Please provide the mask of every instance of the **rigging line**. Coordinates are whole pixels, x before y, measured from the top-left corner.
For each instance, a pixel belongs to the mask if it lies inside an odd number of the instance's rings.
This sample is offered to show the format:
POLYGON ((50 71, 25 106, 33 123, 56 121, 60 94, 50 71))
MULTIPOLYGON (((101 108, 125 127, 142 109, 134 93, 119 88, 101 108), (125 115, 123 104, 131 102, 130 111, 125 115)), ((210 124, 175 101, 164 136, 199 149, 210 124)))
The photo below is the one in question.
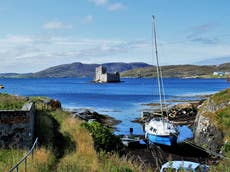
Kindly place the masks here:
MULTIPOLYGON (((165 93, 163 81, 162 72, 161 68, 159 64, 158 51, 157 45, 156 32, 154 20, 153 23, 153 31, 155 38, 154 36, 155 44, 156 54, 157 64, 157 68, 158 84, 159 94, 160 98, 161 112, 163 115, 163 107, 164 109, 167 113, 168 109, 166 103, 165 93)), ((153 20, 155 19, 154 15, 153 17, 153 20)), ((154 54, 153 51, 152 54, 154 54)), ((153 42, 153 39, 152 40, 153 42)))
MULTIPOLYGON (((162 95, 162 86, 160 77, 159 64, 158 56, 157 45, 156 33, 155 24, 155 18, 156 17, 152 16, 152 44, 155 45, 155 52, 157 67, 156 65, 157 71, 157 76, 158 86, 159 96, 160 102, 161 112, 163 116, 163 110, 162 95)), ((152 48, 152 56, 154 53, 153 54, 154 50, 152 48)))
POLYGON ((163 80, 161 67, 159 67, 160 71, 161 80, 162 90, 163 95, 162 93, 163 96, 163 100, 164 108, 167 114, 168 111, 168 108, 166 100, 166 95, 165 97, 166 93, 165 95, 164 83, 163 80))

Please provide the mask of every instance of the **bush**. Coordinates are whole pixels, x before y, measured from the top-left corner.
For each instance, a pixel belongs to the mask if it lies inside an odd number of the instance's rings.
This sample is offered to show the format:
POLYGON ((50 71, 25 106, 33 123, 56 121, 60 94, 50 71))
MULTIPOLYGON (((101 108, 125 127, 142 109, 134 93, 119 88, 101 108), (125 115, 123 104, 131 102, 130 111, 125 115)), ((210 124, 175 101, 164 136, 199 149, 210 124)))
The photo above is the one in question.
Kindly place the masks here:
POLYGON ((119 138, 113 134, 112 130, 108 128, 97 122, 92 122, 90 123, 82 123, 81 126, 87 129, 91 134, 93 138, 94 142, 94 146, 97 151, 101 151, 102 150, 107 152, 114 151, 118 151, 122 148, 122 144, 119 138))

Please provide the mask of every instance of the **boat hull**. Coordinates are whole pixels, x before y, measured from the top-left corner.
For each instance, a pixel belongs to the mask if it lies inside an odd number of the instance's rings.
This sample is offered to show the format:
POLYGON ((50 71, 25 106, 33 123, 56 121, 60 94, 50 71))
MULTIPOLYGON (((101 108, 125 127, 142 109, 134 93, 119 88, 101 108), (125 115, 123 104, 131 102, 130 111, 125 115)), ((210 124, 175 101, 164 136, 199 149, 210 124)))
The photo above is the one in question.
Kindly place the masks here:
POLYGON ((170 146, 175 145, 177 142, 177 136, 175 135, 162 136, 150 134, 148 133, 146 133, 146 136, 149 141, 150 144, 154 143, 157 144, 165 145, 170 146))

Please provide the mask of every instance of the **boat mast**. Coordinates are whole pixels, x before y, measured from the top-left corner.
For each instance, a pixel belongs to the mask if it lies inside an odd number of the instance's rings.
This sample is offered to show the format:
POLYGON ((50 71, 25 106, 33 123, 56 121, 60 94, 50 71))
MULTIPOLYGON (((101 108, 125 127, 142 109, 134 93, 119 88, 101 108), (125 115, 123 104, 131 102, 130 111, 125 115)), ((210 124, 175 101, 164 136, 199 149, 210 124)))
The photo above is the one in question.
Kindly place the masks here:
MULTIPOLYGON (((157 63, 156 67, 157 71, 157 75, 158 89, 159 93, 160 105, 162 116, 163 114, 163 99, 162 95, 163 97, 162 82, 160 68, 159 64, 158 53, 156 33, 155 22, 155 16, 152 16, 152 44, 154 44, 155 50, 156 63, 157 63)), ((152 49, 152 56, 154 53, 154 49, 152 49)))

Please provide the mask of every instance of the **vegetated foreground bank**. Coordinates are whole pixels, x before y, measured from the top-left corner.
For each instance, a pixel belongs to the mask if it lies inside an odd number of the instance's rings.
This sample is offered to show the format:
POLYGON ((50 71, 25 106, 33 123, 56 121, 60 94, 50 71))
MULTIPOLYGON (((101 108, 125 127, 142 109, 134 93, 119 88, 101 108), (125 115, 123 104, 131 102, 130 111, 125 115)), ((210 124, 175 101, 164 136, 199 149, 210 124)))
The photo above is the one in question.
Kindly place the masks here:
MULTIPOLYGON (((26 100, 36 102, 35 136, 39 137, 39 146, 34 155, 35 161, 28 160, 28 168, 32 171, 144 171, 150 171, 155 169, 137 162, 135 158, 125 156, 121 156, 123 148, 118 138, 114 136, 112 131, 98 123, 94 122, 90 123, 84 123, 83 121, 73 118, 73 115, 68 112, 63 111, 59 106, 55 107, 45 104, 44 98, 40 97, 31 97, 26 100)), ((230 89, 228 89, 212 96, 203 103, 196 118, 195 139, 202 135, 204 139, 197 139, 201 142, 195 142, 206 149, 210 149, 218 153, 222 153, 226 158, 220 160, 219 165, 211 167, 212 171, 230 171, 229 160, 230 156, 229 131, 230 120, 229 116, 230 112, 230 89), (219 134, 212 133, 212 131, 219 131, 223 137, 219 138, 219 134), (199 120, 202 116, 210 121, 206 124, 206 120, 199 120), (204 130, 199 130, 198 126, 205 125, 204 130), (216 140, 216 136, 218 136, 220 142, 212 142, 212 140, 216 140), (213 143, 216 144, 213 149, 213 143)), ((26 152, 26 150, 10 149, 1 149, 0 154, 0 171, 8 171, 18 160, 22 158, 26 152)), ((153 147, 153 153, 158 156, 148 158, 152 160, 152 164, 156 163, 160 159, 169 160, 177 157, 162 157, 161 151, 157 147, 153 147)), ((15 97, 10 99, 12 96, 4 94, 0 94, 0 97, 4 96, 9 98, 9 102, 15 103, 14 101, 15 97)), ((138 155, 139 149, 133 149, 133 155, 138 155)), ((2 100, 1 104, 5 104, 2 100)))
MULTIPOLYGON (((142 166, 125 158, 121 158, 120 154, 121 146, 120 140, 113 133, 109 128, 103 126, 99 123, 95 122, 90 123, 86 123, 73 117, 71 113, 64 111, 58 106, 52 106, 43 102, 47 102, 48 98, 38 97, 30 97, 26 99, 24 98, 20 99, 24 102, 26 100, 35 102, 36 106, 35 129, 35 137, 39 137, 39 146, 34 155, 34 161, 30 158, 27 162, 27 167, 28 171, 41 171, 45 172, 52 171, 67 171, 71 172, 80 171, 143 171, 142 166)), ((27 153, 27 150, 17 149, 12 148, 10 149, 0 149, 0 171, 7 171, 27 153)), ((8 98, 8 109, 10 109, 12 104, 16 103, 15 101, 15 97, 7 94, 0 94, 1 99, 0 104, 4 104, 4 99, 8 98)), ((19 170, 21 170, 25 167, 22 165, 19 170)), ((147 167, 145 170, 148 171, 147 167)))

